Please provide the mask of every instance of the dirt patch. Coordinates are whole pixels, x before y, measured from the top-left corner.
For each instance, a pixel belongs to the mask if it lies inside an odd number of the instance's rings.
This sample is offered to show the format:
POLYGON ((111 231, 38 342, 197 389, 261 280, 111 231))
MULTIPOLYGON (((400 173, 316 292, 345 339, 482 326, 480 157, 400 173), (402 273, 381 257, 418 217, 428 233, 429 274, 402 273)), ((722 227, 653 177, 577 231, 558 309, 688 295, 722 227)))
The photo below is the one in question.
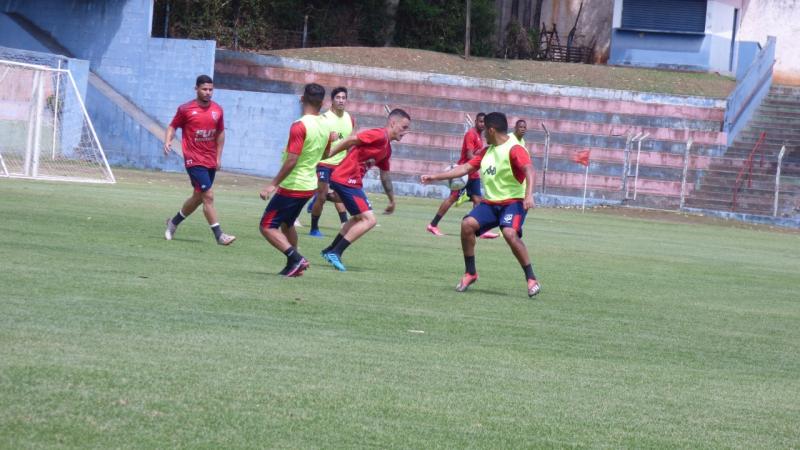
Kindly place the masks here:
POLYGON ((324 47, 320 48, 292 49, 271 51, 265 54, 319 61, 400 70, 406 70, 493 79, 573 86, 602 88, 718 98, 726 98, 735 87, 735 80, 718 74, 643 69, 595 65, 519 60, 510 60, 474 57, 467 60, 460 56, 423 50, 395 48, 347 47, 324 47))

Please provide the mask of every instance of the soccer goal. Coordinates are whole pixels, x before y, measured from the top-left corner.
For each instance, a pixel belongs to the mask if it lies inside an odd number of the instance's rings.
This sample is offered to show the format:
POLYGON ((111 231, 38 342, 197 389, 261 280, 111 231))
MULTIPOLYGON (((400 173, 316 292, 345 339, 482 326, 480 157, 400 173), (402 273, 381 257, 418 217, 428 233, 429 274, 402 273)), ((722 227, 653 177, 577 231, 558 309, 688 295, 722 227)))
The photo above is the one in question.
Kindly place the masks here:
POLYGON ((4 60, 0 60, 0 176, 18 178, 105 183, 114 183, 115 179, 88 115, 74 79, 69 70, 4 60))

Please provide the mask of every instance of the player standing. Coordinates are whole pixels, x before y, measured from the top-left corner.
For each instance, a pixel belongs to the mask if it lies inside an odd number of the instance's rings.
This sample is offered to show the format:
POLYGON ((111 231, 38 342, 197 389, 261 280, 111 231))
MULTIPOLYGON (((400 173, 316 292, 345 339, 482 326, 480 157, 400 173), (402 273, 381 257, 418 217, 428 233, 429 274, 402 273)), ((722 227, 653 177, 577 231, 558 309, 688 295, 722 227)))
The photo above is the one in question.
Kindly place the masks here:
POLYGON ((526 143, 524 139, 524 135, 526 134, 527 128, 527 124, 524 119, 520 119, 516 121, 514 131, 513 133, 516 138, 521 146, 526 147, 526 143))
POLYGON ((194 190, 191 196, 186 200, 176 215, 166 221, 165 239, 172 240, 179 224, 202 204, 204 215, 219 245, 230 245, 237 237, 223 233, 219 223, 214 205, 214 197, 212 187, 216 172, 220 168, 223 148, 225 139, 223 111, 219 104, 211 100, 213 93, 213 81, 208 75, 201 75, 197 77, 195 86, 196 98, 178 107, 176 114, 167 128, 163 150, 166 156, 172 151, 171 143, 177 128, 182 128, 182 146, 184 163, 194 190))
POLYGON ((338 270, 345 271, 345 267, 341 260, 343 252, 354 242, 375 226, 377 222, 370 203, 363 189, 363 176, 372 164, 380 168, 380 177, 383 188, 389 200, 385 213, 390 214, 394 212, 395 206, 392 182, 390 176, 391 141, 400 140, 409 132, 411 118, 403 109, 395 109, 390 112, 385 127, 366 130, 346 138, 330 151, 332 155, 349 148, 348 154, 332 174, 330 186, 342 201, 351 217, 343 227, 329 246, 321 251, 323 258, 338 270))
MULTIPOLYGON (((348 93, 346 87, 336 87, 331 93, 331 108, 321 116, 329 130, 336 135, 331 145, 332 149, 345 138, 351 135, 356 126, 355 121, 345 109, 348 97, 348 93)), ((311 228, 308 235, 316 237, 323 237, 318 226, 320 216, 329 191, 329 182, 331 173, 342 161, 346 155, 346 151, 342 151, 333 156, 323 160, 317 165, 318 189, 311 206, 311 228)), ((334 203, 342 224, 347 223, 347 214, 344 206, 340 203, 334 203)))
POLYGON ((260 230, 262 234, 271 245, 286 255, 288 261, 280 274, 289 277, 299 276, 308 268, 309 262, 297 251, 298 238, 295 226, 295 221, 305 204, 313 195, 317 188, 316 166, 325 153, 330 134, 323 122, 319 113, 325 94, 324 88, 317 83, 306 84, 301 100, 303 116, 291 125, 288 142, 282 156, 282 165, 277 175, 260 191, 260 197, 265 200, 272 196, 262 216, 260 223, 260 230))
MULTIPOLYGON (((464 193, 471 199, 475 206, 481 201, 481 185, 479 173, 471 173, 468 178, 468 181, 465 187, 461 189, 451 190, 450 194, 441 204, 431 222, 427 225, 426 230, 436 236, 445 236, 438 228, 439 222, 447 212, 458 200, 460 196, 464 193)), ((482 151, 484 145, 481 134, 484 130, 484 123, 485 113, 479 112, 476 116, 474 126, 469 129, 464 135, 462 143, 461 155, 458 164, 464 164, 482 151)), ((488 230, 481 237, 489 239, 497 238, 498 235, 488 230)))
POLYGON ((420 180, 425 184, 435 180, 443 180, 462 176, 469 173, 479 172, 485 188, 485 198, 462 220, 461 233, 461 241, 465 264, 465 273, 456 287, 457 292, 462 292, 478 280, 475 262, 475 250, 476 236, 488 229, 499 226, 505 239, 521 266, 526 278, 528 295, 532 297, 540 293, 540 286, 534 274, 527 249, 521 238, 527 210, 534 207, 533 190, 535 173, 528 152, 518 141, 507 134, 508 127, 507 118, 503 113, 493 112, 485 116, 486 136, 489 146, 484 153, 476 156, 466 163, 445 172, 432 175, 423 175, 420 180))

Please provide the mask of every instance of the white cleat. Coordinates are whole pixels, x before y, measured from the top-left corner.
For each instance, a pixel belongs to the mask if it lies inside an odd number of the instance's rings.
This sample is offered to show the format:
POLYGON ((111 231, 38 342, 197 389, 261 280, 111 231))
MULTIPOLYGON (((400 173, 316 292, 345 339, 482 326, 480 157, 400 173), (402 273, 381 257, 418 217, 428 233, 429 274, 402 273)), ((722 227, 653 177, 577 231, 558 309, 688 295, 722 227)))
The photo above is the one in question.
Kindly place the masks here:
POLYGON ((167 218, 166 223, 166 229, 164 233, 164 236, 166 240, 172 240, 175 234, 177 227, 178 226, 174 225, 171 218, 167 218))
POLYGON ((218 245, 225 245, 225 246, 229 245, 235 241, 236 237, 232 235, 228 235, 224 233, 222 233, 217 241, 218 245))

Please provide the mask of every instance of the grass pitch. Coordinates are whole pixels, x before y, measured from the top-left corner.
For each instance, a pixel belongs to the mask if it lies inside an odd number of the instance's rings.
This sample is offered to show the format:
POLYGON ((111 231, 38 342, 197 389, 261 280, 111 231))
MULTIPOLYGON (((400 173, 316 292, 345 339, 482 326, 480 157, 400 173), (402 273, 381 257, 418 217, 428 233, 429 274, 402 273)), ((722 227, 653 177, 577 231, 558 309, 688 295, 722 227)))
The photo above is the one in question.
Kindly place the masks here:
MULTIPOLYGON (((301 249, 313 265, 299 280, 277 277, 285 259, 261 238, 256 227, 264 206, 254 180, 221 173, 215 190, 223 229, 239 238, 229 249, 216 245, 199 212, 180 226, 175 242, 163 241, 163 220, 175 212, 190 189, 185 175, 119 171, 117 186, 94 186, 0 179, 0 448, 216 448, 225 447, 334 448, 728 447, 783 448, 800 446, 800 300, 800 234, 728 227, 719 222, 687 224, 570 210, 537 209, 528 214, 524 235, 544 290, 536 299, 527 299, 522 272, 503 240, 478 241, 477 260, 480 281, 463 295, 452 290, 464 268, 456 232, 464 207, 450 212, 441 224, 448 237, 436 238, 423 231, 439 201, 400 197, 396 215, 379 217, 380 225, 345 253, 346 274, 330 269, 317 254, 335 233, 337 219, 330 210, 323 215, 324 241, 301 235, 301 249)), ((385 204, 383 195, 371 194, 377 210, 385 204)))

